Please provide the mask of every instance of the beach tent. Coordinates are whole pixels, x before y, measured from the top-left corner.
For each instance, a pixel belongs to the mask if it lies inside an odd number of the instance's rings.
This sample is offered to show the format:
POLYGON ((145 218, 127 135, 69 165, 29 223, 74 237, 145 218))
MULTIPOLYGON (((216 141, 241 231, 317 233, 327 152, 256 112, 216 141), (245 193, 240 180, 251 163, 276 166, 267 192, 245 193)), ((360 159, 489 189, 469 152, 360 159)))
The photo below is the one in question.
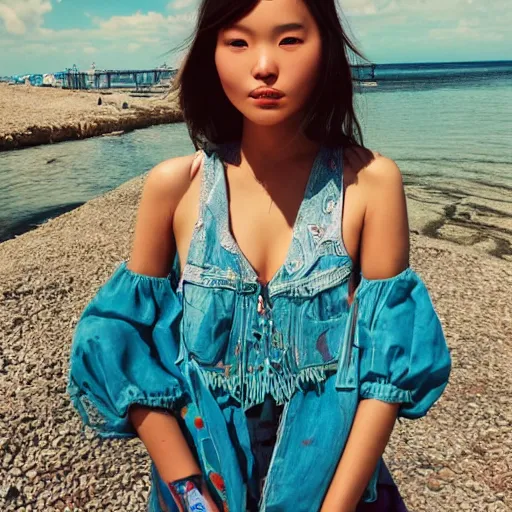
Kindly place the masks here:
POLYGON ((43 83, 43 75, 41 74, 29 74, 25 75, 16 77, 12 77, 16 84, 17 83, 25 83, 26 85, 37 86, 41 86, 43 83))
POLYGON ((24 76, 14 75, 12 76, 11 77, 11 83, 16 84, 22 84, 25 82, 25 78, 24 76))
POLYGON ((52 87, 56 85, 56 80, 55 75, 50 73, 47 73, 43 75, 43 79, 42 84, 46 86, 52 86, 52 87))

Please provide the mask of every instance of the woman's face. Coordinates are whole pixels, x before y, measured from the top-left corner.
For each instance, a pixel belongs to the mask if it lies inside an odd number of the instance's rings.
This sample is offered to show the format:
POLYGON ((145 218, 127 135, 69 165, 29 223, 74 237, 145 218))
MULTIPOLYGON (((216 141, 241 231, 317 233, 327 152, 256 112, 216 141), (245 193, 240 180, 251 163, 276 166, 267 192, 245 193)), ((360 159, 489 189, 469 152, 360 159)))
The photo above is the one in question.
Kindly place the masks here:
POLYGON ((278 124, 296 115, 300 116, 315 86, 321 62, 322 44, 318 26, 302 0, 261 0, 252 11, 233 25, 220 31, 218 36, 215 57, 216 66, 225 93, 233 105, 250 121, 256 124, 269 126, 278 124), (268 90, 255 91, 262 87, 268 90))

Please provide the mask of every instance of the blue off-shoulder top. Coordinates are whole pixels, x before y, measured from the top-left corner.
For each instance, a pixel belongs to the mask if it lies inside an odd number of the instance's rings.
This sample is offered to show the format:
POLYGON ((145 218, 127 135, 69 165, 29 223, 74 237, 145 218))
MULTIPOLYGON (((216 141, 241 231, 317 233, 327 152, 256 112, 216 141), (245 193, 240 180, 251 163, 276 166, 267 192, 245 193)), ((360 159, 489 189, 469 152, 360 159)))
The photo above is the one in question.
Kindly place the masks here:
POLYGON ((128 410, 131 405, 136 404, 163 409, 167 411, 178 411, 189 400, 182 375, 175 363, 178 353, 178 345, 181 314, 181 305, 172 285, 171 277, 152 277, 133 272, 122 262, 85 308, 76 326, 72 343, 67 391, 84 424, 94 429, 100 437, 128 438, 138 436, 128 417, 128 410))
MULTIPOLYGON (((94 429, 101 438, 127 438, 138 436, 128 418, 128 410, 131 405, 138 404, 177 413, 189 402, 190 392, 178 365, 182 305, 171 277, 152 277, 133 272, 122 262, 85 308, 77 324, 72 341, 67 391, 84 424, 94 429)), ((401 404, 398 416, 413 419, 423 417, 441 395, 448 382, 451 368, 451 358, 439 319, 426 288, 420 277, 410 267, 390 279, 372 280, 362 277, 351 310, 353 324, 343 344, 357 350, 357 383, 361 400, 370 398, 401 404)), ((336 387, 340 389, 352 387, 353 376, 340 369, 338 373, 336 387)), ((341 354, 340 365, 346 357, 341 354)))
POLYGON ((393 403, 402 403, 397 416, 412 419, 423 417, 441 395, 447 385, 451 369, 451 358, 439 318, 435 310, 425 284, 412 268, 408 267, 403 272, 389 279, 370 280, 363 277, 356 293, 357 320, 354 342, 360 349, 359 379, 360 383, 359 392, 361 398, 365 399, 372 398, 393 403))

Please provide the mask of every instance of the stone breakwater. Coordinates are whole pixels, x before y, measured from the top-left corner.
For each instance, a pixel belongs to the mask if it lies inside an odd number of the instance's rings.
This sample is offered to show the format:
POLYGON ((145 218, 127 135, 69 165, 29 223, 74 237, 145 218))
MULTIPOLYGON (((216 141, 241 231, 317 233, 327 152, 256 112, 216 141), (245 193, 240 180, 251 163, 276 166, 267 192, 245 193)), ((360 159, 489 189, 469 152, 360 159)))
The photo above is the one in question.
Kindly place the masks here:
MULTIPOLYGON (((128 258, 143 177, 138 177, 115 190, 49 222, 35 230, 0 245, 0 475, 0 511, 51 511, 76 510, 137 512, 145 510, 149 489, 149 457, 139 439, 100 441, 88 429, 83 436, 80 431, 82 425, 65 392, 72 332, 84 307, 121 260, 128 258)), ((512 511, 512 397, 512 315, 510 297, 512 270, 509 263, 448 242, 413 234, 411 264, 426 282, 442 321, 453 359, 453 374, 444 395, 424 419, 398 422, 384 456, 411 512, 512 511)))
POLYGON ((117 132, 124 132, 159 124, 181 122, 183 118, 175 100, 160 96, 150 98, 132 97, 128 93, 107 91, 76 91, 25 86, 11 86, 0 83, 0 151, 97 136, 117 132), (97 103, 101 97, 101 106, 97 103), (127 104, 127 108, 123 108, 123 104, 127 104))

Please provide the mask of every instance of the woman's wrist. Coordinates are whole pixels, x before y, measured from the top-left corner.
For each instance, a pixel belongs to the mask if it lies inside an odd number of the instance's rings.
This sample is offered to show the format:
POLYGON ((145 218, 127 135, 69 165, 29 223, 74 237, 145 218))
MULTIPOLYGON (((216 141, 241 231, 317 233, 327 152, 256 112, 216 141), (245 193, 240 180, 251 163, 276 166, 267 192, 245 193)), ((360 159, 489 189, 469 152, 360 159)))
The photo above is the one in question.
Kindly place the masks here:
POLYGON ((319 512, 355 512, 357 507, 352 505, 352 501, 347 497, 345 497, 340 494, 336 494, 330 489, 323 501, 322 506, 319 512))
POLYGON ((321 507, 320 512, 356 512, 356 508, 343 506, 343 504, 330 502, 324 502, 321 507))

